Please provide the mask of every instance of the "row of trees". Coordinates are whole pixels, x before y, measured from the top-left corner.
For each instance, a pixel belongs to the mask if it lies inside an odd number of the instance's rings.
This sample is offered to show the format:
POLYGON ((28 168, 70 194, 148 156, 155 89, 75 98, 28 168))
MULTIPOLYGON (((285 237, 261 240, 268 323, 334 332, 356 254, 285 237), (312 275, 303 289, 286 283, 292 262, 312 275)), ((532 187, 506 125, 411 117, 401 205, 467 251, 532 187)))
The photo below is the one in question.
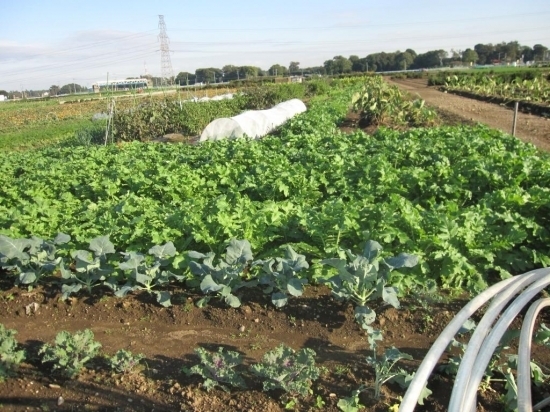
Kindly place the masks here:
POLYGON ((300 68, 300 62, 291 62, 287 68, 279 64, 275 64, 265 71, 258 67, 252 66, 241 66, 227 65, 221 68, 198 68, 195 73, 181 72, 175 77, 174 82, 180 85, 191 85, 197 83, 214 83, 265 76, 282 76, 302 74, 310 74, 331 75, 356 72, 372 72, 391 71, 464 65, 500 63, 504 64, 516 62, 541 61, 550 60, 548 48, 540 44, 536 44, 532 47, 520 45, 516 40, 508 43, 503 42, 498 44, 478 44, 472 49, 446 51, 441 49, 429 51, 425 53, 417 54, 412 48, 404 51, 373 53, 361 58, 356 55, 345 57, 340 55, 324 62, 323 66, 300 68))
MULTIPOLYGON (((324 62, 323 66, 300 68, 300 62, 291 61, 288 67, 278 64, 273 64, 267 71, 255 66, 242 66, 226 65, 221 68, 198 68, 195 73, 181 72, 170 82, 181 85, 191 85, 199 83, 215 83, 266 76, 311 75, 331 75, 358 72, 371 72, 392 71, 462 65, 525 62, 535 62, 550 61, 550 53, 548 47, 537 43, 533 47, 521 45, 516 41, 493 44, 476 44, 473 49, 444 51, 440 49, 418 54, 410 48, 403 51, 373 53, 361 58, 356 55, 345 57, 340 55, 324 62)), ((0 91, 9 98, 40 97, 46 92, 51 96, 81 92, 87 89, 82 86, 71 82, 61 87, 53 85, 47 90, 16 92, 0 91)), ((140 76, 149 79, 151 85, 155 87, 164 84, 164 78, 149 76, 140 76)))

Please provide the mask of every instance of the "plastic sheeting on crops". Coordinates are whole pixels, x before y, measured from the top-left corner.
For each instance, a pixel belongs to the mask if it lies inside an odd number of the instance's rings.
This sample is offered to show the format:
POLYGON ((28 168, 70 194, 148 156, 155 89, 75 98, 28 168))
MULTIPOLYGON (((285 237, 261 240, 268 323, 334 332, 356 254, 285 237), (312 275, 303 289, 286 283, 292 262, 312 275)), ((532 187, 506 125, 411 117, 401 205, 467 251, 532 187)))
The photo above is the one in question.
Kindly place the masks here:
POLYGON ((217 119, 211 122, 204 130, 199 141, 214 140, 220 140, 226 138, 237 138, 246 136, 255 139, 266 135, 276 128, 280 126, 295 115, 306 111, 306 106, 300 99, 293 99, 288 101, 282 102, 270 109, 253 111, 247 111, 234 117, 217 119))

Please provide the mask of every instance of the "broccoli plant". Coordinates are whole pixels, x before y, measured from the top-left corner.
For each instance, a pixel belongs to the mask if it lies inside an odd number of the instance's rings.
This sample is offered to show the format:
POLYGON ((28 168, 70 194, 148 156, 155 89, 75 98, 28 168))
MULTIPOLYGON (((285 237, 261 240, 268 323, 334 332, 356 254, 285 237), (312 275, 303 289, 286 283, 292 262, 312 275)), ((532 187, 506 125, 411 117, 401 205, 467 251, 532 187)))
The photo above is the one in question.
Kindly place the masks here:
POLYGON ((46 241, 34 236, 29 239, 13 239, 4 235, 0 235, 0 266, 8 271, 16 275, 16 285, 25 285, 31 290, 43 277, 52 274, 62 261, 62 257, 56 257, 57 246, 69 242, 71 238, 67 235, 59 233, 53 241, 46 241))
POLYGON ((10 375, 12 371, 16 370, 21 362, 25 359, 25 350, 17 350, 18 344, 14 337, 17 332, 14 330, 6 329, 3 324, 0 324, 0 382, 6 379, 10 375))
POLYGON ((381 387, 388 381, 394 381, 399 383, 403 386, 412 379, 412 375, 407 373, 403 368, 395 368, 397 362, 404 359, 411 360, 413 359, 411 355, 401 352, 395 347, 387 348, 383 356, 377 356, 375 351, 374 355, 366 357, 367 364, 373 367, 375 371, 374 390, 374 396, 377 400, 380 396, 381 387))
MULTIPOLYGON (((246 282, 243 277, 244 273, 249 270, 251 261, 253 260, 250 243, 246 240, 240 240, 232 239, 227 247, 224 259, 219 259, 218 264, 214 265, 215 253, 204 254, 197 252, 189 252, 190 259, 202 259, 202 264, 192 260, 189 265, 192 274, 199 277, 201 290, 204 294, 215 293, 228 305, 235 308, 241 305, 240 299, 234 293, 240 288, 256 284, 256 281, 246 282)), ((212 296, 206 296, 196 304, 201 307, 207 304, 212 296)))
POLYGON ((216 386, 228 392, 228 390, 225 384, 235 387, 246 388, 246 385, 243 379, 234 368, 242 364, 242 356, 238 352, 228 351, 224 351, 223 347, 219 347, 217 352, 210 352, 200 347, 195 349, 195 353, 200 357, 200 364, 194 366, 187 371, 189 375, 194 374, 201 375, 204 379, 204 386, 208 392, 216 386))
POLYGON ((291 396, 299 395, 303 397, 307 396, 311 390, 311 382, 319 378, 320 372, 319 368, 315 366, 315 358, 316 353, 311 349, 307 348, 302 349, 296 353, 293 349, 282 344, 264 355, 261 363, 255 364, 251 366, 252 373, 262 379, 264 391, 277 389, 281 389, 291 396))
POLYGON ((370 325, 375 321, 376 313, 365 304, 370 301, 381 300, 394 307, 399 308, 399 303, 396 289, 387 285, 389 274, 394 269, 414 267, 418 262, 417 256, 402 253, 396 257, 386 258, 379 257, 382 247, 378 242, 370 240, 365 245, 362 255, 355 255, 349 249, 345 253, 348 259, 338 258, 321 260, 321 263, 336 268, 338 273, 326 281, 331 288, 333 295, 340 300, 350 300, 356 304, 355 313, 356 320, 369 335, 373 336, 376 332, 370 325))
POLYGON ((86 330, 75 332, 74 335, 66 331, 59 332, 56 336, 54 345, 44 344, 39 351, 39 355, 42 355, 42 363, 53 362, 53 371, 59 370, 62 375, 71 378, 77 376, 89 361, 98 354, 101 344, 95 341, 93 332, 87 328, 86 330))
POLYGON ((288 295, 295 296, 301 296, 303 293, 303 286, 307 283, 307 279, 301 279, 297 277, 296 273, 309 267, 304 255, 298 254, 288 245, 285 251, 285 258, 276 258, 265 261, 257 261, 252 265, 261 265, 263 273, 259 279, 259 285, 265 285, 264 293, 271 294, 271 298, 273 305, 279 308, 285 306, 288 301, 288 295))
POLYGON ((144 358, 144 354, 134 354, 129 351, 123 349, 119 349, 112 357, 108 358, 108 362, 112 370, 118 373, 128 373, 132 371, 139 365, 140 361, 144 358))
POLYGON ((117 290, 117 284, 109 282, 111 287, 116 290, 115 295, 119 297, 124 297, 127 293, 137 290, 143 290, 155 295, 159 304, 165 307, 171 306, 170 292, 153 290, 153 288, 166 285, 173 279, 182 280, 183 276, 178 276, 167 270, 163 270, 170 262, 168 258, 175 256, 176 250, 172 242, 169 242, 164 245, 157 245, 148 250, 148 254, 154 258, 152 263, 148 261, 147 256, 134 252, 122 253, 126 258, 125 262, 119 263, 119 269, 129 273, 129 278, 126 284, 117 290))
POLYGON ((84 287, 88 293, 92 293, 92 288, 101 285, 107 280, 108 276, 114 272, 114 267, 108 263, 108 255, 116 252, 114 246, 110 241, 108 236, 101 236, 90 241, 89 250, 81 250, 73 251, 71 255, 75 263, 75 272, 71 271, 61 264, 60 269, 64 284, 62 286, 62 299, 67 299, 71 294, 75 294, 84 287))

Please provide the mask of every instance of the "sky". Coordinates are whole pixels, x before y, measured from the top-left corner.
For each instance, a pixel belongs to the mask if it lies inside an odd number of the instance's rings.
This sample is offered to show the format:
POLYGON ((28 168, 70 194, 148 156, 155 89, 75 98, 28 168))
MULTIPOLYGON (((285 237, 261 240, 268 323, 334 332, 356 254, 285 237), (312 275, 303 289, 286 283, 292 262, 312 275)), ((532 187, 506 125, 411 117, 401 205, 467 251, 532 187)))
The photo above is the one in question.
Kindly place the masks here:
POLYGON ((479 43, 497 43, 517 40, 523 45, 543 44, 550 47, 550 0, 415 0, 315 0, 282 0, 272 1, 250 0, 227 1, 113 0, 0 0, 0 90, 42 90, 54 85, 62 86, 72 82, 89 87, 96 81, 119 79, 147 74, 161 77, 161 57, 159 37, 159 15, 163 15, 169 40, 170 56, 174 75, 182 71, 194 72, 196 68, 253 65, 266 70, 273 64, 289 65, 291 61, 300 62, 300 67, 317 66, 337 55, 362 57, 375 52, 392 52, 409 48, 421 53, 436 49, 463 50, 479 43))

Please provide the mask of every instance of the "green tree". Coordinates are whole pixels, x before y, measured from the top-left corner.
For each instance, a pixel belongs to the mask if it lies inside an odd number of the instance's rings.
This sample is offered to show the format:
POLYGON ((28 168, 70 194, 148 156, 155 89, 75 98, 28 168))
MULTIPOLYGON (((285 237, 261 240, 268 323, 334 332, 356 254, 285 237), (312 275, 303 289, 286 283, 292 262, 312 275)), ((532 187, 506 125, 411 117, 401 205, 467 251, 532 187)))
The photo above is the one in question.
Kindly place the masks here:
MULTIPOLYGON (((494 56, 495 52, 495 48, 496 47, 491 44, 477 44, 474 46, 474 50, 478 55, 478 60, 479 64, 490 64, 491 62, 495 57, 494 56)), ((498 54, 497 52, 497 56, 498 58, 498 54)))
POLYGON ((83 90, 83 87, 79 85, 74 83, 70 83, 63 86, 59 89, 59 94, 70 94, 79 92, 83 90))
POLYGON ((194 84, 196 79, 196 75, 192 73, 188 72, 179 72, 175 79, 175 83, 179 85, 189 85, 194 84))
POLYGON ((243 75, 245 79, 248 78, 252 78, 257 77, 259 73, 262 70, 258 67, 252 66, 241 66, 240 69, 241 74, 243 75))
POLYGON ((0 90, 0 95, 8 96, 8 92, 4 90, 0 90))
POLYGON ((223 74, 222 70, 215 68, 200 68, 195 71, 196 79, 196 83, 212 83, 221 81, 223 77, 222 74, 223 74))
POLYGON ((299 62, 291 61, 289 65, 289 70, 290 74, 298 74, 300 71, 300 66, 299 68, 300 63, 299 62))
POLYGON ((441 50, 435 50, 429 51, 425 53, 417 55, 414 61, 414 68, 429 68, 438 67, 443 65, 443 59, 445 59, 447 55, 447 51, 441 50))
POLYGON ((533 47, 533 59, 536 61, 543 61, 545 57, 548 50, 548 48, 540 44, 535 44, 533 47))
POLYGON ((286 66, 285 68, 284 66, 277 64, 273 65, 272 65, 268 71, 271 76, 284 76, 287 72, 286 66))
POLYGON ((324 61, 324 66, 327 74, 337 74, 350 73, 352 70, 352 63, 349 59, 344 57, 340 55, 341 56, 335 56, 332 60, 324 61))
POLYGON ((478 54, 475 50, 468 48, 462 53, 462 61, 468 63, 475 63, 478 59, 479 58, 478 54))
POLYGON ((400 53, 398 53, 395 59, 395 61, 398 65, 398 69, 396 70, 401 70, 401 69, 405 70, 409 68, 413 65, 415 57, 414 55, 407 51, 400 53))
POLYGON ((52 85, 49 89, 49 94, 50 96, 54 96, 58 95, 60 91, 60 87, 56 85, 52 85))

